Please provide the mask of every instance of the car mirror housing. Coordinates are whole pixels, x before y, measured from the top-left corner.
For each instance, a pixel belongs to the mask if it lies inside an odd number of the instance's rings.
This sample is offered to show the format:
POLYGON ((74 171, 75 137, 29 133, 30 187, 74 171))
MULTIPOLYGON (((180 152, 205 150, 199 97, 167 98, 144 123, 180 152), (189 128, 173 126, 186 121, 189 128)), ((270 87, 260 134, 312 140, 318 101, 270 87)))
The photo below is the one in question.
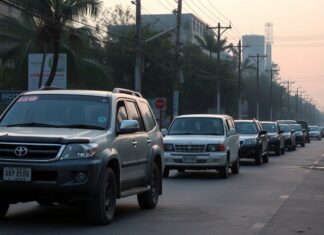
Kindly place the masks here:
POLYGON ((267 133, 267 131, 265 130, 261 130, 259 133, 259 135, 266 135, 267 133))
POLYGON ((137 120, 123 120, 121 123, 119 130, 116 132, 119 134, 123 134, 134 133, 138 131, 139 129, 139 124, 137 120))
POLYGON ((237 132, 234 128, 230 128, 229 133, 229 135, 236 135, 237 133, 237 132))

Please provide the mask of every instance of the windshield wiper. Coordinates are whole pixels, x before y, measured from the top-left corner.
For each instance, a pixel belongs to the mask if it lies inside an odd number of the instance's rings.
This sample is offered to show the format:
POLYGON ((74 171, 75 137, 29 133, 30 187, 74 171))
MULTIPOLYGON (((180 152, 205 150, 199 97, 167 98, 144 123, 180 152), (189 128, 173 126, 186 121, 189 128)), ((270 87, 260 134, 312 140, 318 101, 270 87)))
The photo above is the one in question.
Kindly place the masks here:
POLYGON ((6 125, 5 127, 26 127, 24 126, 28 127, 30 126, 33 127, 57 127, 56 125, 43 123, 31 122, 29 123, 19 123, 6 125))
POLYGON ((88 129, 92 129, 105 130, 105 128, 98 126, 93 125, 79 124, 72 124, 68 125, 60 125, 56 127, 65 128, 73 128, 88 129))

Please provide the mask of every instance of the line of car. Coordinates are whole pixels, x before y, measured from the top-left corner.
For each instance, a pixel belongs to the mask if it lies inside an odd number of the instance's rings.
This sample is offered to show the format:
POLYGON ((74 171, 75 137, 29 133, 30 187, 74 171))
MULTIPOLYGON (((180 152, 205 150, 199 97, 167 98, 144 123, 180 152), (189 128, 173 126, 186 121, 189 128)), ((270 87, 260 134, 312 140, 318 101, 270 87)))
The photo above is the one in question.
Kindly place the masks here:
POLYGON ((304 148, 306 143, 309 143, 311 138, 316 138, 321 141, 321 134, 319 126, 308 126, 307 122, 303 121, 287 120, 270 121, 248 120, 235 120, 231 117, 227 115, 213 115, 202 114, 198 115, 185 115, 176 117, 170 125, 168 130, 162 129, 164 148, 165 169, 163 175, 164 177, 168 177, 171 170, 176 170, 180 172, 187 170, 207 170, 214 169, 219 171, 220 178, 227 178, 229 175, 229 168, 233 174, 238 174, 240 166, 240 159, 252 159, 256 165, 260 165, 269 161, 269 152, 273 152, 277 156, 284 154, 286 150, 292 151, 296 150, 297 144, 304 148))

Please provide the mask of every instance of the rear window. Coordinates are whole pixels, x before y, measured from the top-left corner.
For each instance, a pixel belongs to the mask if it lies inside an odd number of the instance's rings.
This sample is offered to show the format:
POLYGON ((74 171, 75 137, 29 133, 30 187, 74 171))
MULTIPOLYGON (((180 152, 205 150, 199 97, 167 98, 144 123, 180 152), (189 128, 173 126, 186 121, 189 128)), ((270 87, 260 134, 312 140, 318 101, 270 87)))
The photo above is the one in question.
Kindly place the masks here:
POLYGON ((110 100, 106 97, 101 97, 81 95, 63 95, 44 94, 40 95, 26 95, 19 98, 11 107, 2 119, 0 125, 1 127, 10 126, 35 126, 44 127, 48 126, 57 127, 68 127, 96 129, 104 129, 108 128, 110 108, 110 100))
POLYGON ((257 134, 258 132, 256 125, 254 122, 235 122, 235 126, 238 133, 241 134, 257 134))
POLYGON ((278 132, 277 127, 278 126, 274 123, 261 123, 261 124, 263 128, 264 129, 269 133, 274 133, 278 132))

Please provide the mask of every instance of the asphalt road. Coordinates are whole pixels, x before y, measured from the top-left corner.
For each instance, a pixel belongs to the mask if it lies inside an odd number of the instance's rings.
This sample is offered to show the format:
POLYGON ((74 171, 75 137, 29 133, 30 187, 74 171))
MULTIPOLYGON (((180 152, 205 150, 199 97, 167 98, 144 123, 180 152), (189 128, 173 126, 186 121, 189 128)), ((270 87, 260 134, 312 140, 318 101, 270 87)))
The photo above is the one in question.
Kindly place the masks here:
POLYGON ((117 212, 114 223, 108 226, 97 227, 88 225, 82 210, 64 206, 40 207, 36 202, 13 205, 4 220, 0 222, 0 235, 39 234, 71 235, 94 234, 169 234, 231 234, 257 234, 264 235, 315 234, 324 235, 324 142, 313 141, 304 148, 299 148, 293 152, 286 152, 285 156, 271 157, 269 163, 258 167, 248 161, 242 162, 240 175, 231 175, 229 179, 224 180, 220 179, 217 173, 212 171, 204 172, 187 172, 182 174, 172 171, 170 177, 164 180, 164 191, 157 208, 149 211, 140 210, 135 197, 119 200, 117 212))

